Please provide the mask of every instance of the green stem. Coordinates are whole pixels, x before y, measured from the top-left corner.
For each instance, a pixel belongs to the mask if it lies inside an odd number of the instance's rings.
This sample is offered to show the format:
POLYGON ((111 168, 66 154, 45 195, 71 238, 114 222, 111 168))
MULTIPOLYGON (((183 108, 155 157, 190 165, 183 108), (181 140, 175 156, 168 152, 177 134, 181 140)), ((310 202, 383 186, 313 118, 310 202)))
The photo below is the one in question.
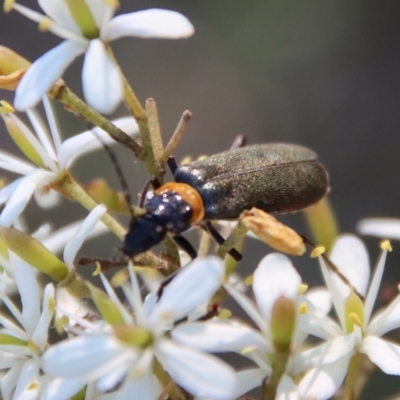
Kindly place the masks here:
POLYGON ((262 395, 262 400, 274 400, 276 396, 278 386, 281 379, 286 369, 286 367, 290 354, 289 352, 277 352, 273 355, 272 360, 272 370, 273 368, 272 376, 265 381, 264 380, 262 395))
POLYGON ((90 107, 69 89, 62 80, 58 80, 52 87, 49 92, 49 96, 55 100, 62 102, 67 110, 71 111, 92 124, 99 127, 105 131, 115 140, 131 150, 139 160, 143 160, 143 155, 142 146, 134 139, 129 136, 107 119, 90 107))
POLYGON ((360 365, 360 354, 357 353, 351 358, 348 369, 345 383, 344 388, 344 393, 343 400, 355 400, 359 397, 356 394, 357 378, 360 365))

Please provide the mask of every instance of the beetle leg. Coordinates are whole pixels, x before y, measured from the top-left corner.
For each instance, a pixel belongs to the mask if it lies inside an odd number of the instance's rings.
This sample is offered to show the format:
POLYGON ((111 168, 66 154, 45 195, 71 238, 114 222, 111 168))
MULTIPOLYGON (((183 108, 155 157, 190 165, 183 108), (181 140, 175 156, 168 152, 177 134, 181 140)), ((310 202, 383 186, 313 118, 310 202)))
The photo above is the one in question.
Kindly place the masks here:
POLYGON ((189 241, 182 236, 180 235, 175 235, 174 234, 173 239, 179 247, 183 250, 193 259, 197 257, 197 252, 189 241))
POLYGON ((171 172, 173 176, 178 168, 178 166, 174 156, 170 156, 167 161, 167 163, 171 171, 171 172))
POLYGON ((243 135, 238 135, 235 139, 232 145, 230 150, 233 150, 247 146, 246 145, 246 137, 243 135))
MULTIPOLYGON (((211 235, 218 244, 221 245, 225 242, 225 240, 220 234, 216 228, 214 227, 210 221, 205 221, 204 224, 206 228, 211 235)), ((243 257, 241 253, 240 253, 234 248, 232 248, 229 252, 230 256, 236 260, 234 261, 240 261, 243 257)))

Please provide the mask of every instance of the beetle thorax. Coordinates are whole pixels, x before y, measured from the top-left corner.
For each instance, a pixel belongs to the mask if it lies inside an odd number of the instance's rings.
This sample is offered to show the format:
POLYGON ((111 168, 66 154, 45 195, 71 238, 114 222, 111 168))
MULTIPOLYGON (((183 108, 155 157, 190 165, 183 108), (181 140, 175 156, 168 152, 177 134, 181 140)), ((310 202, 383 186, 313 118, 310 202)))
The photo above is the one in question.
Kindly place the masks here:
POLYGON ((146 210, 152 217, 156 221, 164 228, 171 233, 178 234, 190 228, 192 217, 192 210, 189 204, 179 195, 173 191, 167 191, 160 194, 149 193, 147 196, 146 210))

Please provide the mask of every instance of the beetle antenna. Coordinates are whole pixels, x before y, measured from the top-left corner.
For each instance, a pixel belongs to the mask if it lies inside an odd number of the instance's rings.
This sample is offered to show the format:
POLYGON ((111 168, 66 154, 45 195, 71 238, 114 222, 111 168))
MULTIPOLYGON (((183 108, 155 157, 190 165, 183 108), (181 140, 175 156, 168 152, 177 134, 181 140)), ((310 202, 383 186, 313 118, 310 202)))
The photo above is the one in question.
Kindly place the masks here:
POLYGON ((112 163, 120 183, 122 190, 123 195, 128 207, 131 218, 136 218, 136 217, 132 209, 132 200, 127 182, 124 175, 121 165, 115 153, 111 148, 101 137, 93 128, 89 123, 82 119, 82 121, 88 129, 90 131, 94 134, 101 144, 108 155, 112 163))

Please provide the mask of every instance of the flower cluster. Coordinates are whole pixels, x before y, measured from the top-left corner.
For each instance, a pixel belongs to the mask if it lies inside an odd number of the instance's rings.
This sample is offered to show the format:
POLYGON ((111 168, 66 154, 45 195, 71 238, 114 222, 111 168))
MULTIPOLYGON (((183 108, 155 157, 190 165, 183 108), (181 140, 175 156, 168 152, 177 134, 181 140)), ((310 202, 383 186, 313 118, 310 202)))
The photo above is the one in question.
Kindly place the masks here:
MULTIPOLYGON (((18 116, 10 104, 0 100, 0 114, 7 132, 25 157, 20 158, 0 149, 0 168, 21 176, 0 188, 0 300, 0 393, 3 400, 131 399, 150 400, 234 400, 259 387, 262 399, 329 399, 342 389, 347 399, 360 398, 360 384, 367 376, 360 366, 368 361, 387 374, 400 375, 400 345, 383 336, 400 327, 400 295, 374 314, 374 308, 391 243, 382 241, 381 254, 372 276, 367 250, 362 241, 354 235, 339 235, 328 254, 319 246, 315 251, 326 287, 308 288, 286 254, 275 252, 265 255, 246 282, 236 273, 236 265, 219 249, 218 256, 210 255, 208 234, 202 230, 198 257, 192 260, 179 253, 169 237, 165 238, 166 255, 159 257, 149 251, 123 260, 124 268, 108 279, 101 269, 114 262, 95 259, 101 287, 79 275, 78 251, 88 239, 110 231, 123 241, 127 231, 114 214, 120 212, 130 213, 133 223, 143 210, 130 207, 129 196, 114 192, 102 179, 82 187, 73 176, 71 165, 79 157, 104 146, 113 155, 110 145, 118 141, 134 152, 150 175, 162 180, 165 165, 191 115, 186 111, 167 147, 163 148, 154 100, 148 100, 143 108, 112 54, 110 42, 123 36, 178 39, 192 36, 194 28, 187 18, 172 10, 150 9, 113 17, 118 3, 114 0, 38 0, 43 15, 11 0, 6 0, 5 11, 15 10, 64 39, 62 43, 42 56, 32 64, 11 50, 0 46, 0 89, 15 90, 14 108, 26 114, 18 116), (62 207, 62 196, 74 200, 88 211, 86 218, 54 231, 48 219, 33 233, 25 222, 25 209, 32 196, 40 208, 62 207), (64 140, 52 109, 52 100, 59 101, 88 124, 89 129, 64 140), (86 103, 77 97, 60 78, 70 63, 85 52, 82 82, 86 103), (101 114, 113 112, 123 100, 132 116, 109 121, 101 114), (247 315, 246 322, 222 306, 227 298, 232 298, 247 315), (220 353, 234 353, 251 365, 245 369, 231 366, 220 353), (40 101, 48 120, 44 123, 36 106, 40 101), (330 316, 332 308, 337 318, 330 316)), ((259 233, 280 250, 295 246, 299 255, 305 251, 302 238, 270 217, 259 219, 255 210, 252 217, 259 233), (279 234, 264 233, 266 220, 279 234)), ((368 220, 359 225, 363 233, 397 237, 379 222, 368 220)), ((240 225, 235 234, 243 239, 246 230, 240 225)))

